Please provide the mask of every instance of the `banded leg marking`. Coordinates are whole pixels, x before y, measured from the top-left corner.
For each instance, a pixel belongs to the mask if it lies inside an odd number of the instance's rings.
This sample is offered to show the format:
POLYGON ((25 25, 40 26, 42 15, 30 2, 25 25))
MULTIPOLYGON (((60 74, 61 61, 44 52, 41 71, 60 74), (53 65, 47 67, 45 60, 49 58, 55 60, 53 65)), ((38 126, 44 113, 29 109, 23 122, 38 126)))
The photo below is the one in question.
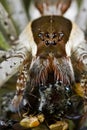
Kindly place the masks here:
POLYGON ((28 63, 26 62, 24 62, 22 67, 20 69, 18 76, 16 87, 16 93, 12 101, 12 104, 15 109, 19 109, 18 108, 22 100, 25 87, 26 87, 26 83, 28 78, 28 71, 27 73, 28 63))

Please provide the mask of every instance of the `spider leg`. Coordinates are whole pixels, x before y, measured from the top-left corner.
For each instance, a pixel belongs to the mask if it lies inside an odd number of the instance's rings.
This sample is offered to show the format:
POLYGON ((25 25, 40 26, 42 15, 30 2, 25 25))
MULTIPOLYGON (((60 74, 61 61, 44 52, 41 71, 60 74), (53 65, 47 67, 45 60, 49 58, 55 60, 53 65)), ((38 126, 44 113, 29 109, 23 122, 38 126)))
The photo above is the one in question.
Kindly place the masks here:
POLYGON ((83 97, 82 95, 83 99, 84 109, 84 113, 87 112, 87 43, 85 42, 83 42, 82 47, 80 46, 78 46, 78 48, 76 52, 73 57, 73 60, 72 60, 75 73, 75 77, 77 84, 79 81, 80 85, 80 89, 82 89, 83 95, 82 93, 83 97))
POLYGON ((14 54, 13 52, 11 56, 5 58, 5 60, 0 63, 0 87, 11 77, 17 72, 18 72, 19 68, 23 62, 26 57, 26 50, 22 49, 21 49, 20 53, 19 51, 15 51, 14 54))
POLYGON ((12 106, 14 107, 11 107, 15 110, 18 110, 19 107, 23 98, 23 94, 25 89, 28 78, 28 62, 26 61, 24 61, 22 66, 20 67, 17 81, 16 88, 16 93, 12 101, 12 106))
POLYGON ((85 110, 83 111, 87 111, 87 104, 86 106, 87 102, 87 43, 85 39, 84 33, 82 32, 78 26, 73 23, 72 26, 73 24, 73 30, 72 28, 71 36, 68 43, 67 42, 66 48, 67 56, 68 54, 71 58, 72 63, 74 71, 75 79, 76 83, 80 83, 80 86, 77 87, 80 87, 82 88, 83 95, 82 93, 83 97, 84 103, 84 108, 85 110))
MULTIPOLYGON (((67 53, 71 58, 72 63, 75 77, 76 84, 78 84, 77 87, 77 92, 76 90, 77 95, 81 96, 83 100, 83 115, 80 122, 79 121, 80 128, 85 128, 85 126, 87 123, 87 43, 85 39, 84 34, 80 29, 75 26, 77 25, 73 26, 75 27, 74 30, 72 30, 71 38, 69 42, 68 43, 67 48, 69 49, 66 49, 68 53, 67 53), (70 49, 70 54, 69 52, 70 49)), ((87 130, 87 127, 86 128, 87 130)))
POLYGON ((85 73, 83 73, 82 76, 80 83, 80 84, 83 89, 84 95, 83 99, 84 97, 84 113, 86 113, 87 111, 87 72, 85 73))
POLYGON ((80 85, 83 89, 83 115, 81 119, 79 124, 80 128, 81 129, 85 129, 83 130, 87 129, 87 125, 86 127, 87 121, 87 73, 84 72, 82 75, 80 83, 80 85))
MULTIPOLYGON (((31 54, 33 56, 35 56, 37 51, 37 46, 35 42, 34 41, 32 32, 31 27, 31 23, 28 24, 28 25, 21 34, 20 33, 19 40, 17 41, 18 43, 16 47, 15 47, 10 56, 6 56, 6 59, 0 63, 0 87, 10 78, 19 71, 20 66, 22 65, 24 60, 26 59, 30 59, 31 61, 32 56, 31 58, 31 54)), ((8 52, 7 54, 9 54, 8 52)))
POLYGON ((82 88, 82 94, 83 92, 82 96, 83 100, 83 116, 80 122, 80 123, 83 122, 82 127, 85 127, 85 125, 87 121, 87 51, 83 51, 87 49, 82 49, 80 52, 79 58, 76 62, 77 65, 75 66, 76 68, 75 69, 76 73, 75 73, 77 78, 78 77, 80 78, 78 79, 77 79, 77 83, 79 80, 80 84, 80 92, 82 88))

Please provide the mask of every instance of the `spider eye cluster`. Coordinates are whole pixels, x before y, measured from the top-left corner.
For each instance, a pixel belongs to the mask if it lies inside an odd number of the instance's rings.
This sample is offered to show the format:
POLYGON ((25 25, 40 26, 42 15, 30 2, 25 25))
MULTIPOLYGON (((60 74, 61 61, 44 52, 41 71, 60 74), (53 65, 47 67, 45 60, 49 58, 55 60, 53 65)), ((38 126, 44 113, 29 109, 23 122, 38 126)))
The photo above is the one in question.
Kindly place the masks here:
POLYGON ((42 32, 40 32, 39 35, 38 35, 41 40, 45 42, 44 43, 48 46, 49 45, 55 45, 62 40, 62 39, 64 35, 64 33, 62 32, 57 32, 59 33, 55 32, 51 33, 47 32, 46 33, 42 32))

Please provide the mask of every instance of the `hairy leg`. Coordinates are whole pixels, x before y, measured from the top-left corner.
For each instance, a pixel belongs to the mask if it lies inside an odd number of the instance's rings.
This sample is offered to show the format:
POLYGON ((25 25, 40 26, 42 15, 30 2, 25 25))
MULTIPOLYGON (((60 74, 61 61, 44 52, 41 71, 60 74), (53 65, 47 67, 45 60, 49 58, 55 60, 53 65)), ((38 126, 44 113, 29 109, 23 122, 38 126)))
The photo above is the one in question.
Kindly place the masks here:
POLYGON ((12 101, 12 105, 14 110, 18 110, 18 109, 23 98, 23 94, 25 89, 28 78, 28 62, 26 61, 24 61, 22 66, 20 67, 17 81, 16 88, 16 93, 12 101))

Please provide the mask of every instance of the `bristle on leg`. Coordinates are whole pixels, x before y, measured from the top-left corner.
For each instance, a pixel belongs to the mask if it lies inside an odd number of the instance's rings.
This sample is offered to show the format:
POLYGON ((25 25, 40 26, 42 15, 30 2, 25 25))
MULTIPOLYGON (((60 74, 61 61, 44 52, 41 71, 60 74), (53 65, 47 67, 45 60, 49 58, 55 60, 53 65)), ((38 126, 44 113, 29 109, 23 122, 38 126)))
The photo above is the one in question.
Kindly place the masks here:
POLYGON ((24 66, 20 68, 19 76, 18 77, 16 87, 16 93, 13 99, 11 104, 13 107, 12 106, 12 111, 17 111, 18 110, 23 98, 23 96, 24 90, 26 86, 27 78, 28 77, 27 74, 27 68, 28 64, 26 63, 22 65, 24 66))

